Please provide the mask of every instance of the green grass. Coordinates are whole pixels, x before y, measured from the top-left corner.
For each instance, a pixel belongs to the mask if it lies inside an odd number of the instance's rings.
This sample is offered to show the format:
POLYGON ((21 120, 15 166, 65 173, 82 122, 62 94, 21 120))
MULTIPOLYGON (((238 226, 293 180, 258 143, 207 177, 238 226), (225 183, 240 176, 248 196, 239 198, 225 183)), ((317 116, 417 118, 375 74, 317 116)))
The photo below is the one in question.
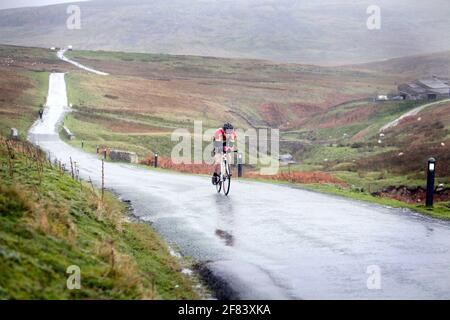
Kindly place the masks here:
POLYGON ((73 116, 73 114, 67 114, 64 123, 71 131, 75 135, 75 139, 68 141, 63 135, 59 135, 68 143, 76 147, 81 148, 81 141, 84 140, 84 151, 95 153, 98 145, 100 147, 105 146, 111 149, 125 150, 127 151, 136 152, 139 157, 145 157, 154 152, 171 155, 170 153, 174 144, 170 139, 170 135, 152 136, 138 135, 116 134, 109 131, 100 124, 80 121, 73 116))
POLYGON ((45 104, 45 102, 48 90, 49 74, 48 72, 33 71, 22 71, 17 73, 17 74, 22 80, 30 83, 30 87, 21 92, 13 101, 8 101, 8 106, 14 106, 14 114, 10 116, 0 116, 0 133, 3 135, 9 135, 11 127, 18 129, 21 138, 25 138, 27 135, 27 130, 37 118, 37 112, 41 104, 45 104))
MULTIPOLYGON (((353 69, 324 67, 293 64, 280 64, 258 60, 229 59, 188 56, 97 51, 72 51, 65 54, 69 57, 111 73, 109 77, 101 77, 74 72, 66 76, 69 100, 80 113, 69 121, 68 126, 74 133, 93 147, 98 144, 106 143, 110 146, 141 153, 156 150, 164 156, 169 156, 172 145, 168 139, 145 134, 151 129, 146 130, 145 126, 167 129, 182 128, 192 128, 192 120, 202 120, 205 127, 216 127, 220 121, 226 120, 234 123, 236 127, 246 128, 248 121, 257 126, 269 123, 275 127, 284 126, 287 122, 296 123, 298 105, 316 106, 323 109, 341 99, 359 99, 363 96, 371 96, 375 90, 388 90, 394 81, 390 75, 388 80, 378 74, 361 72, 353 69), (119 135, 111 128, 114 123, 114 130, 124 124, 131 129, 135 123, 137 128, 143 128, 141 137, 119 135), (90 125, 87 131, 81 122, 97 123, 98 127, 90 125), (272 103, 278 106, 267 110, 262 105, 272 103)), ((333 135, 342 135, 347 128, 335 128, 333 135)), ((358 124, 350 131, 359 132, 366 124, 358 124)), ((324 131, 327 136, 331 133, 324 131)))
POLYGON ((57 58, 56 53, 48 49, 5 45, 0 45, 0 59, 2 62, 0 68, 0 134, 5 135, 9 135, 11 127, 17 128, 21 138, 25 138, 27 134, 28 129, 37 118, 37 112, 40 105, 45 103, 48 90, 49 73, 56 68, 60 70, 65 70, 66 64, 57 58), (14 62, 8 65, 3 62, 9 61, 12 59, 14 62))
POLYGON ((288 166, 280 166, 280 172, 297 172, 295 171, 306 172, 319 171, 323 169, 323 166, 319 165, 314 165, 302 163, 298 163, 296 164, 292 164, 288 166))
POLYGON ((302 153, 298 154, 298 158, 301 162, 301 165, 295 165, 290 168, 294 170, 298 169, 300 170, 304 167, 309 167, 314 168, 317 170, 338 171, 344 167, 348 170, 352 171, 356 171, 357 168, 355 162, 359 159, 395 150, 395 147, 371 146, 362 146, 354 147, 343 145, 318 145, 311 147, 302 153))
POLYGON ((357 172, 341 171, 337 171, 332 174, 341 179, 351 186, 355 186, 353 187, 356 188, 362 189, 368 192, 373 192, 378 191, 386 187, 391 186, 425 186, 425 179, 419 179, 402 175, 397 175, 391 174, 387 172, 367 172, 361 171, 357 172))
POLYGON ((287 131, 282 133, 283 137, 290 140, 305 139, 312 141, 318 141, 316 140, 338 142, 342 144, 351 144, 350 138, 364 130, 366 134, 359 140, 365 142, 370 141, 375 143, 378 139, 379 129, 384 125, 399 117, 406 112, 426 102, 420 101, 393 101, 382 103, 375 103, 371 101, 362 101, 345 103, 330 109, 324 113, 311 118, 306 126, 295 130, 287 131), (373 105, 377 108, 369 114, 368 117, 360 120, 352 120, 351 116, 348 124, 333 125, 323 128, 317 126, 320 124, 327 123, 330 119, 344 119, 352 112, 359 112, 373 105))
MULTIPOLYGON (((425 184, 423 179, 417 179, 418 171, 412 171, 408 174, 399 175, 401 167, 394 171, 386 165, 386 170, 374 169, 369 165, 359 169, 358 162, 363 162, 367 159, 375 159, 382 158, 383 154, 390 154, 394 152, 406 152, 405 145, 396 144, 393 139, 412 142, 414 133, 408 132, 404 135, 396 133, 395 138, 388 135, 379 142, 379 130, 382 126, 403 114, 407 111, 424 103, 423 101, 396 101, 376 104, 376 109, 364 120, 356 121, 352 124, 323 129, 319 128, 313 131, 289 131, 283 136, 291 139, 306 139, 312 141, 323 139, 320 143, 311 143, 300 153, 294 154, 300 164, 291 166, 291 171, 300 170, 312 171, 313 170, 329 172, 351 185, 368 190, 376 191, 384 187, 401 185, 416 186, 425 184), (355 141, 350 140, 351 136, 361 131, 365 134, 355 141), (344 132, 349 136, 344 138, 344 132)), ((360 107, 364 107, 368 102, 359 101, 344 104, 332 109, 322 117, 341 115, 360 107)), ((447 181, 449 177, 441 177, 441 181, 447 181)), ((288 171, 284 167, 282 171, 288 171)))
POLYGON ((338 139, 344 142, 348 139, 343 138, 344 134, 347 134, 349 138, 361 131, 366 130, 363 141, 377 136, 379 129, 384 125, 397 118, 406 112, 426 102, 422 101, 392 101, 381 103, 376 103, 369 101, 364 102, 351 102, 347 104, 343 104, 331 109, 326 113, 311 120, 311 123, 321 122, 328 118, 340 117, 345 118, 345 114, 352 111, 372 105, 376 105, 376 110, 369 115, 367 119, 357 121, 353 121, 344 125, 338 125, 327 128, 321 128, 314 130, 314 135, 315 139, 338 139))
POLYGON ((303 185, 300 187, 329 194, 333 194, 356 200, 378 204, 395 208, 405 208, 439 219, 450 220, 450 208, 448 202, 439 202, 435 204, 433 208, 427 208, 423 205, 418 205, 410 204, 400 201, 394 199, 375 197, 365 192, 355 191, 332 185, 326 185, 313 184, 309 185, 303 185))
POLYGON ((356 149, 349 147, 332 147, 327 146, 321 147, 315 149, 309 154, 307 159, 304 161, 309 164, 318 164, 329 161, 351 161, 360 157, 361 153, 356 149))
POLYGON ((89 185, 74 181, 67 174, 61 175, 58 169, 45 164, 42 171, 38 169, 38 163, 16 150, 13 161, 13 176, 11 177, 7 151, 3 140, 0 147, 0 178, 2 182, 0 189, 0 299, 194 299, 199 297, 192 289, 192 279, 187 278, 179 272, 187 262, 171 257, 166 244, 148 225, 126 221, 127 209, 108 192, 103 203, 99 199, 99 190, 93 191, 89 185), (66 269, 73 264, 81 268, 81 290, 67 290, 66 285, 67 278, 66 269))
POLYGON ((29 59, 42 61, 49 62, 58 62, 59 60, 57 57, 55 52, 48 49, 33 47, 26 47, 10 45, 4 45, 0 44, 0 57, 12 57, 16 60, 24 60, 29 59))
POLYGON ((98 96, 94 94, 82 89, 79 84, 81 83, 82 79, 80 73, 74 72, 68 73, 65 77, 69 104, 78 105, 82 105, 86 103, 92 105, 98 102, 98 96))
MULTIPOLYGON (((201 83, 207 82, 209 86, 204 88, 213 88, 220 81, 220 91, 229 94, 228 98, 216 101, 257 123, 265 116, 255 107, 261 103, 272 102, 289 111, 284 115, 290 121, 296 118, 288 103, 315 105, 338 103, 344 94, 349 101, 327 109, 312 117, 304 124, 281 132, 282 138, 291 142, 292 148, 282 150, 294 155, 300 163, 284 168, 280 171, 326 171, 340 178, 356 189, 375 191, 391 185, 415 186, 424 184, 423 179, 417 179, 419 171, 403 176, 367 166, 366 171, 358 169, 358 161, 402 149, 388 140, 378 143, 380 128, 409 110, 423 104, 423 101, 392 101, 380 103, 373 102, 369 97, 374 97, 377 92, 387 92, 395 89, 392 75, 369 74, 343 68, 327 68, 246 60, 212 59, 203 57, 179 56, 109 52, 75 51, 67 54, 71 57, 110 68, 117 68, 118 75, 111 75, 119 79, 124 74, 140 77, 163 77, 173 80, 179 77, 185 79, 201 79, 201 83), (272 90, 246 89, 246 80, 251 80, 253 85, 269 87, 272 90), (240 79, 242 85, 238 87, 224 83, 223 79, 240 79), (295 142, 306 144, 306 148, 297 150, 295 142), (286 84, 290 79, 295 88, 286 84), (310 75, 307 81, 298 79, 310 75), (350 139, 359 132, 358 139, 350 139), (333 92, 338 87, 339 94, 333 92), (353 146, 356 141, 361 146, 353 146)), ((78 147, 82 138, 87 144, 86 150, 93 152, 97 144, 104 143, 110 147, 134 151, 142 156, 154 151, 167 156, 173 145, 167 138, 158 138, 154 136, 139 136, 116 134, 105 123, 105 119, 116 120, 120 118, 162 127, 172 127, 169 121, 172 115, 160 114, 161 118, 150 119, 151 111, 145 115, 120 114, 114 102, 124 103, 126 97, 111 102, 102 98, 101 94, 109 93, 113 88, 110 82, 100 90, 91 79, 73 76, 68 85, 74 92, 69 94, 71 100, 88 105, 92 102, 94 112, 83 107, 82 112, 97 117, 93 119, 70 117, 69 126, 77 135, 77 140, 69 142, 78 147), (90 87, 80 90, 82 83, 93 82, 90 87), (108 110, 103 107, 106 103, 115 106, 108 110)), ((181 85, 173 91, 179 93, 184 89, 181 85)), ((179 122, 181 128, 187 124, 179 122)))
POLYGON ((165 62, 173 60, 178 60, 177 56, 170 55, 166 54, 156 54, 136 53, 105 51, 96 51, 77 50, 73 51, 66 51, 65 56, 74 60, 82 58, 86 59, 90 59, 110 61, 140 62, 165 62))

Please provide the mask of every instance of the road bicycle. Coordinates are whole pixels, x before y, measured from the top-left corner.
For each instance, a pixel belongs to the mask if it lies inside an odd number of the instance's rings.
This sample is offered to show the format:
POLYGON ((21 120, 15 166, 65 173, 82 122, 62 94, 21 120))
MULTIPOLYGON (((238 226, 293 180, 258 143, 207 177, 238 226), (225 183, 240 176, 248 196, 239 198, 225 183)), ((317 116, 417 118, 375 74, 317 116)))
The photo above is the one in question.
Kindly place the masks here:
POLYGON ((232 174, 231 167, 230 167, 228 154, 231 152, 227 151, 227 152, 222 154, 220 168, 220 172, 216 186, 217 192, 220 193, 222 189, 223 191, 224 195, 228 195, 230 190, 231 180, 232 174))

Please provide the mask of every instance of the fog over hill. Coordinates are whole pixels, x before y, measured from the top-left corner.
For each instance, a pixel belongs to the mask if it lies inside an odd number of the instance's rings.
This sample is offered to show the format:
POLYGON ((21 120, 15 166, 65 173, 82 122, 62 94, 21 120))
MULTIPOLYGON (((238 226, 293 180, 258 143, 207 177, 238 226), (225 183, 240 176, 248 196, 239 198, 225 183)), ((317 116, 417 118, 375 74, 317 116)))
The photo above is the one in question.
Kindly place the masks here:
POLYGON ((351 66, 358 69, 367 69, 375 71, 390 73, 411 77, 412 79, 417 78, 423 78, 435 76, 443 78, 450 78, 450 51, 445 51, 431 54, 410 56, 400 58, 396 58, 383 61, 364 64, 360 64, 351 66))
MULTIPOLYGON (((50 5, 62 3, 70 3, 75 1, 73 0, 2 0, 0 3, 0 10, 3 9, 15 8, 24 7, 32 7, 50 5)), ((76 0, 79 1, 91 1, 89 0, 76 0)))
POLYGON ((450 38, 448 34, 450 27, 450 5, 448 0, 419 1, 415 0, 364 0, 355 2, 351 0, 145 0, 96 0, 78 3, 81 9, 81 30, 68 30, 66 26, 67 14, 67 4, 40 7, 0 10, 0 43, 47 47, 72 44, 75 48, 201 55, 228 57, 260 58, 280 61, 319 64, 341 64, 360 63, 404 56, 450 50, 450 38), (368 17, 367 6, 377 4, 381 9, 381 30, 368 30, 366 23, 368 17))

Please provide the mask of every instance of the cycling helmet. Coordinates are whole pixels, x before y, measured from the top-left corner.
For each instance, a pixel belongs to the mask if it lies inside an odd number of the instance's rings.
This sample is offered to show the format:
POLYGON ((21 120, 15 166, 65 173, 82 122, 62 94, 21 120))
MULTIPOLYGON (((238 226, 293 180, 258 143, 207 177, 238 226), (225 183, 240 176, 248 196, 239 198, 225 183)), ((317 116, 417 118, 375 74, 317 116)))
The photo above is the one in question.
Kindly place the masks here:
POLYGON ((233 125, 227 122, 223 125, 223 129, 226 131, 227 130, 232 130, 234 129, 233 125))

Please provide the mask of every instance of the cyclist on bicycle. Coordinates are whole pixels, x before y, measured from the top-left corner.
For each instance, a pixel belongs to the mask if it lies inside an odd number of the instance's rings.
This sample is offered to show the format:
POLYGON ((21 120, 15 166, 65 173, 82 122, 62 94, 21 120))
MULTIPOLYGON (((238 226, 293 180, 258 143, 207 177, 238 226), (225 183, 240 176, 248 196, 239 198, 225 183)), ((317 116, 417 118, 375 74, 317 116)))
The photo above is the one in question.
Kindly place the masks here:
MULTIPOLYGON (((214 172, 212 177, 212 181, 213 185, 217 184, 220 171, 220 166, 222 158, 223 153, 232 152, 237 152, 237 136, 235 131, 233 125, 227 122, 220 128, 215 131, 214 140, 214 172)), ((228 159, 230 162, 230 157, 228 153, 228 159)))

